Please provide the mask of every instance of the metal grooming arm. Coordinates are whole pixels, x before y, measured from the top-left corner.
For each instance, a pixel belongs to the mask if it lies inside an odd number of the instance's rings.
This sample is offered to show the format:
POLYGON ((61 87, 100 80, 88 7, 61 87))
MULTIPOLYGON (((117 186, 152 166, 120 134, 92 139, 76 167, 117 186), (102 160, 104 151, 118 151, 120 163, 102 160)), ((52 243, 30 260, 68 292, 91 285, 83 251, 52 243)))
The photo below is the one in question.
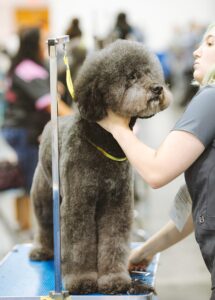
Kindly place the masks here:
POLYGON ((53 206, 54 244, 54 255, 55 277, 55 291, 50 293, 50 297, 57 300, 64 299, 69 294, 64 291, 62 293, 61 266, 61 249, 60 226, 60 201, 59 178, 59 159, 58 136, 58 113, 57 90, 57 46, 61 44, 64 45, 69 41, 69 36, 65 35, 57 38, 52 38, 47 40, 50 63, 50 80, 51 102, 51 113, 52 135, 52 182, 53 202, 53 206))

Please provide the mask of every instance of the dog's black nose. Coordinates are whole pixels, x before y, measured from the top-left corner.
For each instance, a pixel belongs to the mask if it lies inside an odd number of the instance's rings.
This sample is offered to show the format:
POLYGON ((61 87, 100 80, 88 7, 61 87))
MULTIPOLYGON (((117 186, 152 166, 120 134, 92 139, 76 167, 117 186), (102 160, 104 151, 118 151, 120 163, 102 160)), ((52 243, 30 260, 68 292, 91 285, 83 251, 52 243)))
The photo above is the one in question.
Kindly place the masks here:
POLYGON ((159 85, 155 85, 151 87, 151 90, 154 94, 159 95, 160 95, 163 89, 163 86, 159 85))

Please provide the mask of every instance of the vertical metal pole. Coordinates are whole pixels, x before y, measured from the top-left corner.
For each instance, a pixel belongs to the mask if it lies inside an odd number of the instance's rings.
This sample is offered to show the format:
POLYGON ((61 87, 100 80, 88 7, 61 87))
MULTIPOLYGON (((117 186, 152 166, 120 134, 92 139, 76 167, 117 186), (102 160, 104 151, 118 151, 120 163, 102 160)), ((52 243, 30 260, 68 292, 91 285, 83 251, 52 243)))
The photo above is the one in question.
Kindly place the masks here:
POLYGON ((50 61, 50 79, 51 101, 51 112, 52 134, 52 177, 53 199, 53 215, 54 237, 54 255, 55 277, 55 293, 62 293, 61 266, 61 256, 60 225, 60 203, 59 180, 59 160, 58 137, 58 115, 57 92, 57 46, 54 39, 50 39, 52 40, 48 40, 49 51, 50 61))

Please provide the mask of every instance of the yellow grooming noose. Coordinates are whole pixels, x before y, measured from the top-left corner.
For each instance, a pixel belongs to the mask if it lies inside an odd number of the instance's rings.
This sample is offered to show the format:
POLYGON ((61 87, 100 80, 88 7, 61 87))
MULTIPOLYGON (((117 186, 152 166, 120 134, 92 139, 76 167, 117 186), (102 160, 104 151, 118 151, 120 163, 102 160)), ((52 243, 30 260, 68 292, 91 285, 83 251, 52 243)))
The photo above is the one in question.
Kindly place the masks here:
POLYGON ((69 64, 68 57, 66 51, 65 44, 64 46, 64 63, 66 67, 66 81, 69 92, 73 100, 75 100, 75 95, 74 88, 71 75, 69 64))
POLYGON ((92 142, 88 139, 87 139, 90 144, 92 145, 98 150, 106 157, 114 161, 122 162, 128 159, 126 158, 128 157, 119 158, 112 155, 107 152, 102 148, 98 146, 92 142))

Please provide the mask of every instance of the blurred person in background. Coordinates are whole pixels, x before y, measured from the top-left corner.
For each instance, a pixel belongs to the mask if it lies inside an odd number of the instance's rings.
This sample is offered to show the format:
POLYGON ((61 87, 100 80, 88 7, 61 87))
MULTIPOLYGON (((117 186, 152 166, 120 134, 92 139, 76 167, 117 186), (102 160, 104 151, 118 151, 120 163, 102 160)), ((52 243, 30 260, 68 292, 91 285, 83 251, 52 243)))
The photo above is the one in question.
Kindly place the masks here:
MULTIPOLYGON (((151 238, 150 247, 148 243, 148 252, 144 245, 139 249, 134 251, 130 258, 130 262, 136 264, 140 263, 144 258, 143 253, 146 253, 146 257, 153 253, 153 247, 156 251, 161 251, 188 235, 194 228, 196 238, 206 265, 211 275, 212 291, 211 300, 215 300, 215 186, 215 75, 215 23, 209 26, 199 47, 194 52, 193 77, 200 87, 199 91, 192 99, 184 113, 158 149, 154 150, 140 141, 129 128, 129 118, 119 116, 110 110, 107 117, 97 123, 110 132, 117 141, 131 163, 149 185, 154 188, 162 187, 174 179, 181 174, 185 173, 186 187, 192 200, 192 211, 182 232, 177 232, 175 225, 171 223, 159 233, 151 238)), ((179 193, 184 193, 184 191, 179 191, 179 193)))
POLYGON ((1 44, 0 46, 0 127, 1 125, 3 120, 5 104, 4 97, 5 90, 6 86, 6 82, 5 78, 7 73, 9 69, 11 60, 10 55, 6 49, 1 44))
POLYGON ((68 55, 71 59, 70 64, 71 70, 74 81, 77 76, 78 71, 83 63, 85 59, 87 54, 87 50, 84 44, 82 31, 80 27, 80 22, 78 18, 73 18, 66 32, 66 34, 70 36, 70 41, 67 46, 67 49, 68 55))
POLYGON ((144 35, 142 31, 137 26, 131 25, 128 21, 127 14, 123 12, 119 12, 117 16, 115 22, 114 28, 111 31, 106 39, 105 44, 111 43, 112 42, 118 39, 122 39, 131 40, 137 41, 142 43, 145 42, 144 39, 144 35))
POLYGON ((182 106, 186 106, 198 90, 198 85, 192 84, 193 78, 193 52, 201 41, 201 38, 205 29, 205 27, 198 23, 193 21, 187 25, 185 29, 177 26, 174 27, 172 37, 169 46, 169 50, 172 73, 172 85, 177 89, 178 87, 180 93, 179 100, 179 104, 182 106), (182 84, 180 88, 180 83, 182 84))
POLYGON ((185 107, 188 103, 196 93, 198 89, 198 86, 191 84, 193 79, 193 52, 201 41, 201 38, 203 33, 203 29, 201 25, 196 22, 193 21, 188 24, 188 28, 187 29, 183 35, 182 39, 183 55, 184 68, 183 72, 183 76, 185 84, 184 94, 182 99, 181 100, 181 105, 185 107))
POLYGON ((127 16, 125 13, 122 12, 117 15, 115 26, 112 34, 114 39, 130 39, 130 38, 132 35, 133 29, 132 31, 132 26, 128 23, 127 16))
MULTIPOLYGON (((16 200, 16 205, 17 219, 21 229, 29 229, 31 225, 30 211, 29 194, 32 182, 34 172, 38 158, 38 154, 39 138, 45 125, 50 119, 50 105, 51 101, 50 92, 49 73, 45 66, 45 40, 42 32, 39 27, 22 28, 19 33, 19 48, 17 53, 12 59, 11 65, 7 75, 8 86, 5 95, 6 104, 5 113, 2 129, 2 135, 9 144, 15 150, 25 182, 24 186, 25 194, 16 200)), ((59 99, 58 110, 60 115, 70 114, 72 109, 59 99)))

